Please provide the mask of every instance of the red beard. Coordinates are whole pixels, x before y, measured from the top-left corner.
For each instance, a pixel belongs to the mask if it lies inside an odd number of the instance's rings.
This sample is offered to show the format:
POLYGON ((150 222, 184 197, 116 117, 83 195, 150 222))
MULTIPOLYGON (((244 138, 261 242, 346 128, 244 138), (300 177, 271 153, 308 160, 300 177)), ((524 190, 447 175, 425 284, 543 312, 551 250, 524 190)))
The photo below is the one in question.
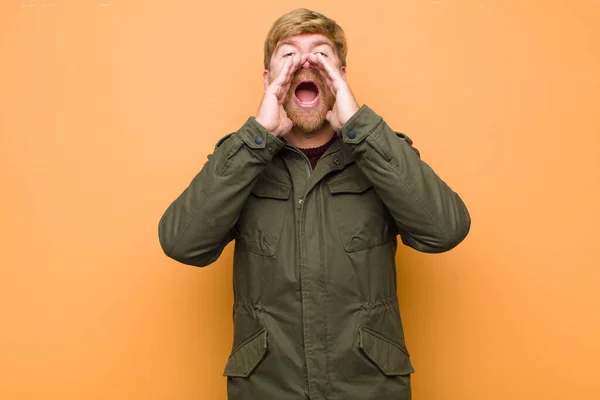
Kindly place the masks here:
POLYGON ((295 128, 299 129, 306 133, 312 133, 317 131, 323 127, 329 122, 326 119, 327 112, 332 109, 335 103, 335 98, 326 85, 321 76, 317 71, 311 70, 302 70, 295 75, 290 87, 287 97, 283 105, 288 117, 292 122, 295 128), (304 80, 310 80, 314 82, 318 89, 319 103, 314 109, 304 109, 296 104, 295 99, 296 95, 295 91, 299 82, 304 80))

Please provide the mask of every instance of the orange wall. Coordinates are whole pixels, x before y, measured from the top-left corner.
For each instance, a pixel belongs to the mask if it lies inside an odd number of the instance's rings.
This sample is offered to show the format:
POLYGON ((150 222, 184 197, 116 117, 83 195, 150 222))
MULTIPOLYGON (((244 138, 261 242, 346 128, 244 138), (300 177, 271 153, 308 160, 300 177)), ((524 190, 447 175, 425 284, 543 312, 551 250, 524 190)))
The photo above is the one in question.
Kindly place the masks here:
POLYGON ((600 97, 600 1, 567 0, 387 1, 351 5, 348 0, 298 2, 275 0, 247 1, 3 0, 0 6, 0 170, 2 186, 0 201, 0 400, 226 399, 224 379, 221 375, 231 344, 231 246, 217 263, 203 270, 181 265, 165 257, 158 246, 157 223, 163 211, 202 166, 217 139, 236 129, 257 110, 261 95, 262 41, 273 19, 300 4, 331 15, 346 29, 350 46, 348 75, 357 97, 380 113, 394 129, 410 134, 425 159, 465 200, 474 218, 471 234, 458 249, 443 255, 423 255, 406 248, 399 249, 399 293, 408 342, 417 372, 413 379, 415 400, 600 399, 600 97))

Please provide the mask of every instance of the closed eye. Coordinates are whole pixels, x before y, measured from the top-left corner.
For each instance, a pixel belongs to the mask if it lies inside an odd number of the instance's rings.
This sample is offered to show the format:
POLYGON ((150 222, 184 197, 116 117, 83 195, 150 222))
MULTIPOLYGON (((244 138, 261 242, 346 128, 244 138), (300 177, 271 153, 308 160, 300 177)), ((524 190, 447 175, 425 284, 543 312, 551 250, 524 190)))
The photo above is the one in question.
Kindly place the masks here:
POLYGON ((288 57, 294 55, 294 53, 292 52, 288 53, 287 53, 282 56, 284 57, 288 57))

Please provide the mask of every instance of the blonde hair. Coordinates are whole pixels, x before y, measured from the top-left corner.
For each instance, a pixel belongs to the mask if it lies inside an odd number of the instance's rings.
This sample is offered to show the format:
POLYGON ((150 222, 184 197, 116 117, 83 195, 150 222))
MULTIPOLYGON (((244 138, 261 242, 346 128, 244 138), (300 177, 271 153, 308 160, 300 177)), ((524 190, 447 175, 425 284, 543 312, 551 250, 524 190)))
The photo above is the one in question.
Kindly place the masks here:
POLYGON ((340 66, 346 66, 347 46, 345 35, 341 27, 333 20, 318 12, 302 8, 298 8, 287 13, 279 17, 272 25, 267 35, 264 46, 264 65, 265 69, 269 69, 270 61, 278 43, 282 40, 301 34, 322 34, 332 41, 338 57, 340 61, 340 66))

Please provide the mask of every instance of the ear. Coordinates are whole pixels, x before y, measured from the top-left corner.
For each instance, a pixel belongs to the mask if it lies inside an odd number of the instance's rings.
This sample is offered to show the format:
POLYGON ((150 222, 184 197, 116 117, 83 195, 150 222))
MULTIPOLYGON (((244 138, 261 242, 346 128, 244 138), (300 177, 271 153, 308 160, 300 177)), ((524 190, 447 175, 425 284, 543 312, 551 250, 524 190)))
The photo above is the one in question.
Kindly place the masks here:
POLYGON ((268 87, 269 83, 269 70, 265 69, 263 73, 263 82, 265 89, 268 87))
POLYGON ((340 70, 341 72, 341 74, 344 80, 346 80, 346 66, 342 66, 340 70))

